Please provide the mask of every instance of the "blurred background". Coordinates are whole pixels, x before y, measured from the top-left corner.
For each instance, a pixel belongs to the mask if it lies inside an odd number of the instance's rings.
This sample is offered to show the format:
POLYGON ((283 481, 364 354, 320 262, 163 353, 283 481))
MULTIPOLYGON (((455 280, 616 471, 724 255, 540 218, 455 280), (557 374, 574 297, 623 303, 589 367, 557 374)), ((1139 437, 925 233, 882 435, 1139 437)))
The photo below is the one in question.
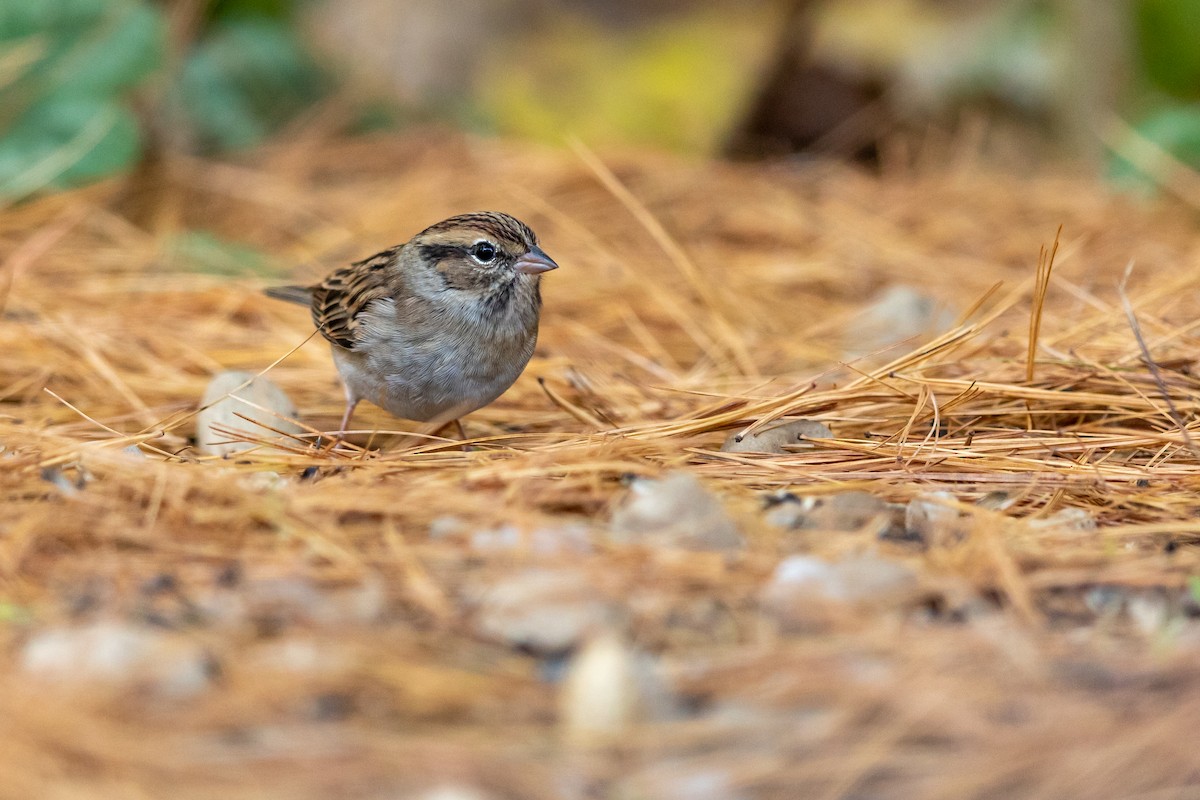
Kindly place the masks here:
POLYGON ((165 156, 233 154, 274 138, 331 137, 438 124, 478 134, 522 137, 561 147, 575 137, 592 147, 654 148, 702 157, 801 159, 819 156, 852 160, 871 170, 941 161, 963 148, 1004 168, 1027 169, 1056 164, 1099 172, 1121 187, 1199 196, 1194 170, 1200 161, 1200 0, 541 0, 0 0, 0 194, 10 202, 45 191, 151 167, 165 156))

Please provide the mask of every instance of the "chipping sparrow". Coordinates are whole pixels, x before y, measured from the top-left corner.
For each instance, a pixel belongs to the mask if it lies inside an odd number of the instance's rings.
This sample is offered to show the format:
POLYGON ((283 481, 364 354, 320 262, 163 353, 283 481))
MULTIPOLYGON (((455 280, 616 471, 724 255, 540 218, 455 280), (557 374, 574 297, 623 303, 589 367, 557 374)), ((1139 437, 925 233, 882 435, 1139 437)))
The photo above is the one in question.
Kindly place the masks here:
POLYGON ((317 285, 267 288, 268 296, 310 306, 315 325, 332 346, 333 357, 346 389, 346 409, 337 435, 344 435, 358 401, 365 399, 402 418, 442 425, 491 403, 511 385, 525 367, 535 348, 541 302, 539 287, 540 274, 558 267, 538 246, 536 236, 528 226, 505 213, 483 212, 452 217, 423 230, 406 243, 335 271, 317 285))

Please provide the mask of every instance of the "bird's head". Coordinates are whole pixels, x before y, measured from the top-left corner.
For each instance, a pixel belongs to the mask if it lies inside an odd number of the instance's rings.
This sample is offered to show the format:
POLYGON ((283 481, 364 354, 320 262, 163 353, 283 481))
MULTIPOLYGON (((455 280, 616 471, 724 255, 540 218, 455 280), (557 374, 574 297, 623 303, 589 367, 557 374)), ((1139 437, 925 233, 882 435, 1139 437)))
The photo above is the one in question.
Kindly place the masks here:
POLYGON ((538 246, 537 237, 528 226, 511 216, 497 212, 479 212, 452 217, 429 227, 414 237, 410 243, 423 263, 437 275, 448 289, 468 291, 485 291, 492 287, 524 278, 536 282, 540 274, 557 268, 557 264, 538 246))

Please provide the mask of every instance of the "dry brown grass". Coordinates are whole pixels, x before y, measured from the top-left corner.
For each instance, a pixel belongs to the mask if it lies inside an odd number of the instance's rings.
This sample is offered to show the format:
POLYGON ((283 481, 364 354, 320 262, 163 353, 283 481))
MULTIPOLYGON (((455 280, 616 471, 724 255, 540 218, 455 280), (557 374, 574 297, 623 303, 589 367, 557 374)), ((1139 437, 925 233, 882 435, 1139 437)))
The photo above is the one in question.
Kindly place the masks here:
MULTIPOLYGON (((0 629, 0 797, 392 798, 449 780, 507 798, 1200 797, 1193 734, 1200 722, 1199 635, 1186 582, 1200 573, 1200 470, 1163 393, 1197 438, 1200 232, 1194 210, 1118 200, 1087 178, 995 176, 968 164, 875 179, 841 167, 733 167, 637 155, 569 153, 427 133, 396 140, 288 144, 234 166, 179 161, 135 180, 47 197, 0 214, 0 605, 7 620, 0 629), (309 335, 307 314, 260 295, 261 279, 212 276, 172 254, 178 231, 201 228, 259 248, 308 276, 400 240, 443 215, 479 208, 504 209, 530 222, 563 269, 549 276, 539 353, 513 390, 466 421, 477 449, 373 433, 336 452, 251 453, 235 461, 197 459, 187 447, 193 407, 216 369, 262 370, 309 335), (577 575, 610 603, 629 642, 655 657, 686 712, 636 725, 610 746, 570 746, 557 724, 556 690, 541 659, 487 639, 474 623, 473 588, 533 566, 577 575), (782 630, 757 600, 776 563, 791 552, 833 557, 871 551, 913 566, 929 590, 922 608, 841 618, 815 631, 782 630), (653 475, 678 466, 694 471, 725 498, 748 543, 734 556, 609 543, 602 533, 625 474, 653 475), (932 489, 952 492, 970 516, 967 536, 931 546, 878 540, 870 533, 782 532, 763 521, 760 495, 780 488, 813 495, 850 487, 901 502, 932 489), (947 334, 844 364, 847 331, 871 294, 893 282, 918 285, 965 319, 947 334), (147 633, 150 649, 118 679, 50 678, 22 666, 38 633, 101 623, 147 633), (465 536, 430 537, 430 522, 451 515, 469 532, 509 522, 524 530, 583 522, 592 552, 482 551, 465 536), (839 437, 794 456, 719 453, 726 433, 782 416, 817 417, 839 437), (1146 626, 1085 601, 1097 589, 1165 611, 1162 624, 1146 626), (1038 252, 1063 226, 1038 325, 1032 325, 1038 252), (173 693, 162 688, 173 659, 205 666, 201 689, 173 693), (1130 260, 1129 298, 1162 382, 1145 365, 1116 288, 1130 260), (1100 526, 1083 532, 1031 524, 1070 507, 1085 510, 1100 526), (973 504, 997 489, 1016 499, 1002 514, 973 504)), ((318 431, 336 427, 342 399, 324 342, 311 339, 269 372, 318 431)), ((404 430, 378 409, 361 408, 358 428, 404 430)))

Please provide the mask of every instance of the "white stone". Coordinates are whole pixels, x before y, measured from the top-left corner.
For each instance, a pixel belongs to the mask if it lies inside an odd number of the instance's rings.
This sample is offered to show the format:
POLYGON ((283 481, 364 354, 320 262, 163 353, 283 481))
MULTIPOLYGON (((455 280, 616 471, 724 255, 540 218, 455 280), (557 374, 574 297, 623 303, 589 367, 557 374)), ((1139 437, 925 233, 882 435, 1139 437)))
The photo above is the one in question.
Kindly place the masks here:
POLYGON ((413 800, 490 800, 491 796, 471 787, 454 784, 445 784, 428 789, 418 794, 408 796, 413 800))
POLYGON ((566 740, 577 745, 610 742, 618 738, 633 722, 638 715, 640 705, 636 657, 620 636, 611 631, 606 631, 591 639, 572 660, 559 694, 560 721, 566 740))
POLYGON ((297 410, 285 392, 264 376, 255 377, 252 373, 240 371, 228 371, 217 374, 209 383, 201 401, 201 409, 196 418, 196 447, 202 455, 224 456, 245 451, 259 446, 249 442, 229 440, 233 438, 224 430, 245 432, 258 439, 275 440, 295 446, 299 444, 296 440, 281 436, 257 423, 291 434, 303 433, 301 426, 287 420, 297 418, 297 410))
POLYGON ((702 760, 679 760, 656 762, 620 782, 614 796, 623 800, 746 800, 750 796, 737 788, 735 781, 728 770, 707 764, 702 760))
POLYGON ((767 519, 770 523, 784 528, 829 531, 858 531, 870 524, 881 525, 881 532, 891 532, 900 526, 899 518, 903 508, 864 491, 849 491, 825 495, 803 496, 786 499, 768 512, 767 519))
POLYGON ((604 626, 611 614, 610 605, 583 574, 573 570, 528 569, 507 576, 475 592, 477 605, 476 624, 483 635, 538 652, 548 653, 563 652, 604 626))
POLYGON ((867 307, 848 323, 844 331, 845 350, 850 357, 869 355, 910 339, 913 347, 953 325, 955 317, 934 298, 914 286, 892 285, 877 294, 867 307))
POLYGON ((659 479, 638 478, 632 482, 628 496, 612 517, 612 539, 619 543, 639 543, 693 550, 726 550, 739 548, 744 544, 742 538, 720 501, 689 473, 678 470, 659 479))
POLYGON ((833 432, 821 422, 803 419, 769 425, 764 428, 742 436, 735 432, 728 436, 721 448, 723 452, 786 454, 804 448, 813 448, 813 444, 803 441, 808 439, 833 438, 833 432))
POLYGON ((1141 634, 1148 637, 1160 633, 1166 626, 1170 618, 1170 609, 1165 597, 1152 591, 1131 594, 1126 600, 1126 606, 1127 612, 1134 625, 1141 634))
POLYGON ((902 608, 916 597, 920 587, 917 575, 903 564, 874 556, 858 556, 832 563, 814 557, 797 555, 786 558, 778 566, 761 593, 763 607, 781 621, 802 627, 821 627, 834 612, 902 608))
POLYGON ((470 542, 472 549, 484 553, 509 552, 527 552, 539 556, 554 556, 572 553, 580 554, 592 552, 592 547, 588 527, 580 523, 568 523, 561 526, 547 526, 525 531, 510 523, 475 532, 471 535, 470 542))
POLYGON ((1068 507, 1043 518, 1029 519, 1027 525, 1036 530, 1053 530, 1069 532, 1082 532, 1095 530, 1097 526, 1094 518, 1087 510, 1076 507, 1068 507))
POLYGON ((169 633, 113 622, 99 622, 81 627, 52 628, 35 633, 24 646, 20 660, 24 670, 46 678, 66 682, 92 681, 122 685, 143 684, 165 695, 177 697, 194 695, 208 687, 210 679, 209 660, 196 644, 169 633))
POLYGON ((908 533, 917 537, 923 542, 935 546, 946 546, 961 541, 965 536, 965 529, 961 522, 962 515, 954 505, 956 498, 952 493, 939 491, 923 494, 911 500, 907 506, 905 518, 905 527, 908 533))

